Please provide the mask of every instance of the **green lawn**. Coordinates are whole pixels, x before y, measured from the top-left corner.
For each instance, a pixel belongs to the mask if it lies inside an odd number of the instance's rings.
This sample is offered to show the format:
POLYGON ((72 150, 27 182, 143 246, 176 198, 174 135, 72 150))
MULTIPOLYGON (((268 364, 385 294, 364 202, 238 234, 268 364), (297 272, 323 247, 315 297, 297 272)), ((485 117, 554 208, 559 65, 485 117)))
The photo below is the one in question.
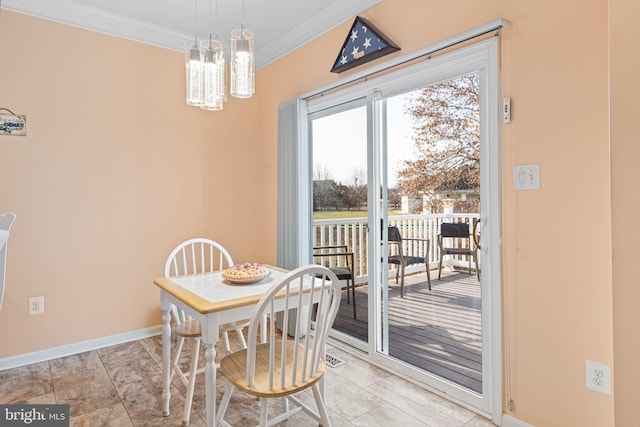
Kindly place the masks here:
MULTIPOLYGON (((367 211, 336 211, 330 210, 328 211, 323 211, 313 212, 313 219, 316 220, 338 219, 345 218, 366 218, 368 215, 367 211)), ((401 215, 402 213, 397 210, 390 210, 388 214, 391 215, 401 215)))

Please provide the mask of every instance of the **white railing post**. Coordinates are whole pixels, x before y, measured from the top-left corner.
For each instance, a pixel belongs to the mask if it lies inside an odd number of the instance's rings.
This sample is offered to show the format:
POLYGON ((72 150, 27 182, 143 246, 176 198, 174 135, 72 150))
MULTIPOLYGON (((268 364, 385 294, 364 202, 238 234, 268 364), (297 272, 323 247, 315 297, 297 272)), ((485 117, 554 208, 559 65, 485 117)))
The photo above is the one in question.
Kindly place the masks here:
MULTIPOLYGON (((356 283, 368 282, 368 269, 366 255, 369 234, 366 230, 367 224, 367 217, 356 218, 335 219, 327 220, 313 220, 313 232, 314 246, 345 244, 348 246, 348 250, 354 252, 356 283)), ((473 222, 479 218, 479 214, 441 213, 439 214, 404 215, 396 215, 389 217, 389 225, 396 225, 404 237, 429 239, 429 263, 432 268, 436 266, 439 259, 437 238, 442 222, 468 222, 471 231, 473 222)), ((409 241, 405 243, 403 250, 408 251, 408 245, 414 245, 413 249, 425 250, 422 242, 409 241)), ((331 260, 332 265, 335 260, 331 260)))

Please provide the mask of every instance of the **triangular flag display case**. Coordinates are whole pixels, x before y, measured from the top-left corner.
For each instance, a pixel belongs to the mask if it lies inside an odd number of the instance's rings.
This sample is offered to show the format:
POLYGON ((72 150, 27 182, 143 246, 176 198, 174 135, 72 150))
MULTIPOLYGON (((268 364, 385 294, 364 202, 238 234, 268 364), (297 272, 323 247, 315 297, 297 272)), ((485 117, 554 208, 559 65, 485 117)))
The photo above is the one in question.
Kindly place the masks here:
POLYGON ((387 38, 384 34, 364 18, 358 16, 354 21, 330 72, 339 73, 394 52, 400 50, 398 46, 387 38))

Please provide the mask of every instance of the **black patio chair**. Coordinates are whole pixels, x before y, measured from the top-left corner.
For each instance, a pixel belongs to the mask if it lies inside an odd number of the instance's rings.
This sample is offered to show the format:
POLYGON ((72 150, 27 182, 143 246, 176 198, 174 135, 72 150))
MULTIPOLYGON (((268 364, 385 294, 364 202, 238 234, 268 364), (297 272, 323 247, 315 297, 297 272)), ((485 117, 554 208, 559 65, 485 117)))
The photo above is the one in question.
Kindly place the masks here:
POLYGON ((394 226, 388 226, 388 242, 389 246, 398 246, 393 255, 388 255, 388 263, 399 266, 396 270, 396 282, 398 282, 398 276, 401 276, 400 282, 401 292, 401 297, 404 297, 404 279, 406 266, 425 263, 428 283, 428 289, 431 290, 431 280, 429 266, 429 239, 417 238, 403 238, 398 228, 394 226), (413 241, 425 243, 421 245, 407 245, 408 254, 404 254, 403 241, 413 241), (421 247, 424 253, 416 253, 421 247))
POLYGON ((473 240, 469 229, 469 225, 465 223, 442 223, 438 238, 438 245, 440 253, 439 262, 439 270, 438 279, 441 280, 441 272, 444 255, 468 256, 469 261, 469 273, 471 273, 471 261, 473 259, 478 280, 480 280, 479 270, 478 265, 477 246, 473 240), (447 238, 452 242, 457 241, 457 244, 445 247, 443 239, 447 238))
POLYGON ((355 287, 354 268, 354 253, 348 251, 348 245, 330 245, 328 246, 321 246, 313 247, 313 255, 314 261, 318 258, 322 259, 321 265, 328 267, 338 278, 341 281, 346 279, 347 287, 347 303, 350 304, 353 299, 353 318, 356 319, 355 287), (349 295, 349 284, 351 287, 351 299, 349 295), (342 258, 344 261, 337 261, 342 258))

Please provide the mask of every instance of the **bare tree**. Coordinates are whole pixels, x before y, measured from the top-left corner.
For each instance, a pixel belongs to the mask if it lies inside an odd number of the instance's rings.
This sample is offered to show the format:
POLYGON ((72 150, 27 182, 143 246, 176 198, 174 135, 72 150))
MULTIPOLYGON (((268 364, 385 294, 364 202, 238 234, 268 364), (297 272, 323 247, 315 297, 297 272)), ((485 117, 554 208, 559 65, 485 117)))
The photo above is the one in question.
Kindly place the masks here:
POLYGON ((351 196, 355 205, 357 209, 367 205, 367 175, 365 170, 360 168, 354 168, 353 173, 352 171, 353 186, 351 190, 351 196))
POLYGON ((331 171, 326 165, 320 164, 315 164, 313 173, 314 177, 313 180, 316 181, 332 180, 333 179, 331 171))
POLYGON ((406 110, 414 119, 414 142, 418 154, 415 159, 405 160, 404 167, 398 174, 401 189, 405 194, 414 195, 429 193, 445 194, 454 190, 465 190, 471 193, 479 193, 479 142, 480 134, 479 111, 479 74, 472 73, 429 86, 417 92, 416 96, 410 100, 406 110))

